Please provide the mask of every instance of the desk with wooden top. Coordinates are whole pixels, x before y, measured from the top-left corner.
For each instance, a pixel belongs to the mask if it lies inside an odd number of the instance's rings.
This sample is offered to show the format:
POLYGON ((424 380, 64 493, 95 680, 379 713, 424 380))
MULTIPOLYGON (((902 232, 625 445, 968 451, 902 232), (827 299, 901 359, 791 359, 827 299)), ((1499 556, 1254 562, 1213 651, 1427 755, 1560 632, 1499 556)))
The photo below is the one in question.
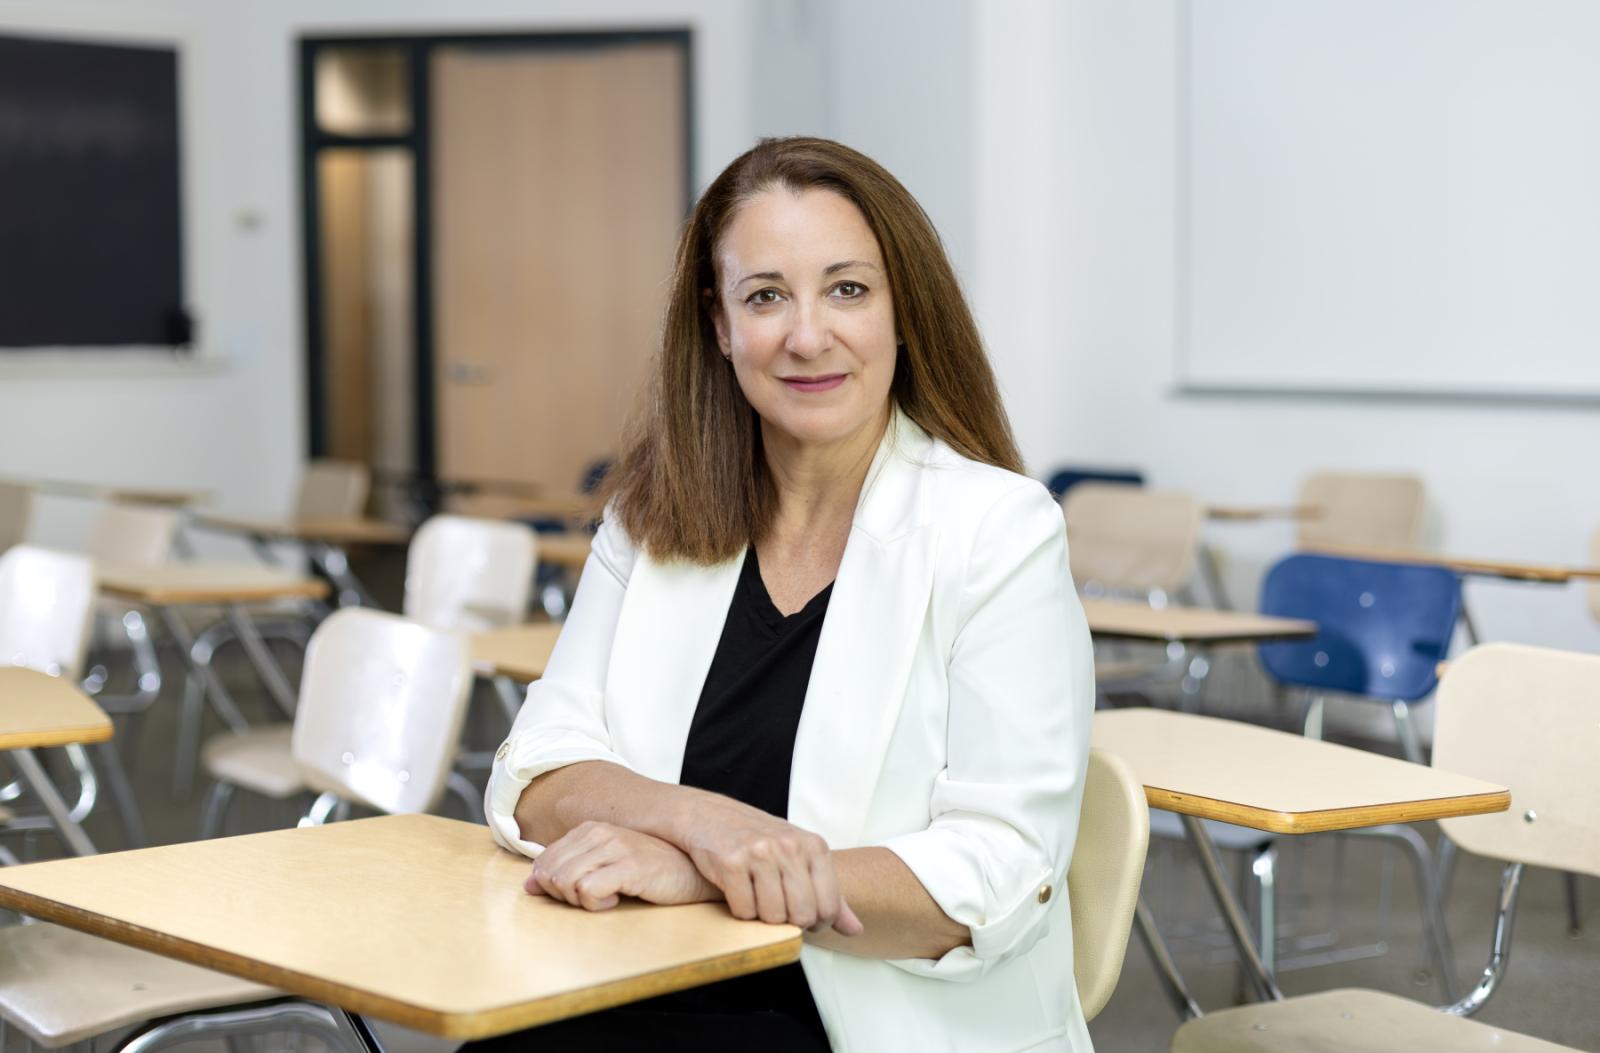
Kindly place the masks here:
POLYGON ((1210 646, 1263 642, 1314 637, 1318 629, 1314 622, 1214 609, 1183 607, 1155 608, 1140 602, 1085 598, 1082 603, 1091 633, 1096 638, 1158 643, 1178 643, 1190 646, 1210 646))
POLYGON ((344 1010, 352 1037, 379 1049, 359 1013, 452 1039, 484 1038, 793 962, 802 947, 799 929, 734 919, 721 903, 663 907, 631 902, 605 912, 591 913, 522 891, 529 861, 495 846, 483 826, 423 815, 404 814, 0 869, 0 906, 174 958, 261 982, 344 1010))
POLYGON ((72 684, 57 677, 22 667, 0 667, 0 751, 8 751, 20 774, 44 806, 50 818, 69 847, 80 856, 95 855, 96 849, 76 822, 56 788, 32 752, 36 748, 108 742, 114 733, 110 719, 95 702, 72 684))
POLYGON ((539 562, 558 566, 568 571, 581 572, 588 558, 592 545, 591 536, 581 532, 558 533, 539 533, 536 550, 539 562))
POLYGON ((105 484, 46 477, 23 477, 7 476, 1 481, 13 483, 46 494, 129 504, 141 504, 174 507, 184 507, 208 500, 211 494, 205 490, 165 487, 152 487, 117 484, 105 484))
POLYGON ((528 624, 474 633, 469 640, 471 659, 474 670, 480 676, 511 679, 525 683, 541 678, 562 628, 562 623, 546 622, 528 624))
POLYGON ((223 606, 227 627, 238 639, 255 672, 276 704, 289 716, 294 712, 297 694, 263 640, 245 605, 274 600, 320 600, 329 593, 326 582, 284 569, 252 563, 200 561, 145 565, 96 564, 95 572, 101 594, 157 611, 184 655, 191 676, 204 688, 200 693, 186 691, 175 768, 176 785, 180 792, 189 787, 198 753, 199 713, 202 697, 210 702, 214 712, 235 732, 249 727, 209 659, 222 638, 211 640, 217 627, 207 628, 208 646, 202 654, 188 625, 174 608, 189 605, 223 606))
POLYGON ((350 568, 347 547, 353 545, 384 546, 402 546, 408 543, 412 533, 408 528, 390 522, 361 517, 329 519, 267 519, 221 516, 199 516, 194 519, 195 525, 205 529, 248 536, 270 563, 273 558, 265 543, 273 541, 288 541, 300 543, 318 567, 338 588, 339 606, 361 605, 377 607, 370 594, 350 568))
MULTIPOLYGON (((1252 939, 1250 930, 1224 876, 1203 821, 1209 819, 1281 834, 1332 831, 1506 811, 1511 797, 1505 787, 1397 759, 1240 722, 1157 709, 1139 708, 1096 712, 1091 745, 1122 756, 1145 786, 1149 806, 1178 813, 1248 974, 1265 998, 1282 998, 1252 939)), ((1176 1000, 1183 986, 1160 953, 1153 953, 1176 1000)), ((1147 916, 1139 923, 1151 940, 1147 916)))

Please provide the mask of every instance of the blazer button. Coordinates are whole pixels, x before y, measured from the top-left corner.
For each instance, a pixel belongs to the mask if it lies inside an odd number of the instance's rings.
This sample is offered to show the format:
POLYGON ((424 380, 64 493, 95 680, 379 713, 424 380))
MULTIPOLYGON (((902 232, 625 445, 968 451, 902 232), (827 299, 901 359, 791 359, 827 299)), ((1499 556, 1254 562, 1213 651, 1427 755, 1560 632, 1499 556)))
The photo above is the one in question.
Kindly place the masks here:
POLYGON ((498 748, 495 754, 496 761, 504 760, 509 753, 511 748, 511 744, 509 740, 505 740, 498 748))
POLYGON ((1047 884, 1040 888, 1037 897, 1039 904, 1047 904, 1051 898, 1053 890, 1051 885, 1047 884))

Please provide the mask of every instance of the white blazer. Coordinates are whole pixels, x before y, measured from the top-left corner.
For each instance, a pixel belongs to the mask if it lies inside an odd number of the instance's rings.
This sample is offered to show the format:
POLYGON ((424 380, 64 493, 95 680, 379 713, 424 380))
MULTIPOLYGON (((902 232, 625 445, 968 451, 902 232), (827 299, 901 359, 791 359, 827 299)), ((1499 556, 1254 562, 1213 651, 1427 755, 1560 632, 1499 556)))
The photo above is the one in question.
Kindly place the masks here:
MULTIPOLYGON (((838 848, 878 845, 894 850, 952 919, 971 928, 972 944, 933 960, 874 961, 806 945, 803 969, 834 1050, 860 1053, 1051 1050, 1078 1053, 1092 1049, 1075 987, 1066 877, 1077 828, 1094 696, 1089 633, 1069 575, 1062 512, 1039 482, 962 457, 897 413, 867 475, 820 636, 793 753, 788 818, 838 848)), ((542 847, 520 840, 513 812, 523 788, 537 775, 580 760, 608 760, 660 781, 678 781, 688 732, 739 576, 740 558, 712 567, 653 561, 609 519, 600 528, 573 606, 543 679, 533 684, 490 778, 485 804, 497 842, 531 857, 542 847)))

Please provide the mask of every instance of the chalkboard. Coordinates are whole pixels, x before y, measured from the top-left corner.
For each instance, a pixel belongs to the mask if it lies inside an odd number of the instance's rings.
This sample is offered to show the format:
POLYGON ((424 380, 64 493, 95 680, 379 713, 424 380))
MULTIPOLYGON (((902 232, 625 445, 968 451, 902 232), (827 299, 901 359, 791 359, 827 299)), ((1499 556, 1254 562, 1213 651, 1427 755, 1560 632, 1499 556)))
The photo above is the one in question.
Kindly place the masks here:
POLYGON ((0 35, 0 348, 102 349, 118 346, 185 346, 191 341, 190 324, 184 310, 177 52, 175 47, 125 46, 0 35))

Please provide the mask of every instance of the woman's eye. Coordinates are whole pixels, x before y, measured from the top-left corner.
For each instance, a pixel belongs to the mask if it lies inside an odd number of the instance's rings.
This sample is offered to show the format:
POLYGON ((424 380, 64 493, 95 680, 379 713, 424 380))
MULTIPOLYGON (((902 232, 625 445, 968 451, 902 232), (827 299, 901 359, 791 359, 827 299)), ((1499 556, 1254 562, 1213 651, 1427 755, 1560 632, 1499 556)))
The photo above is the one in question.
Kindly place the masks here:
POLYGON ((859 283, 846 281, 839 283, 835 288, 835 293, 846 299, 860 298, 867 291, 865 287, 859 283))
POLYGON ((766 305, 778 302, 780 297, 776 289, 767 288, 759 290, 748 297, 746 303, 756 305, 766 305))

